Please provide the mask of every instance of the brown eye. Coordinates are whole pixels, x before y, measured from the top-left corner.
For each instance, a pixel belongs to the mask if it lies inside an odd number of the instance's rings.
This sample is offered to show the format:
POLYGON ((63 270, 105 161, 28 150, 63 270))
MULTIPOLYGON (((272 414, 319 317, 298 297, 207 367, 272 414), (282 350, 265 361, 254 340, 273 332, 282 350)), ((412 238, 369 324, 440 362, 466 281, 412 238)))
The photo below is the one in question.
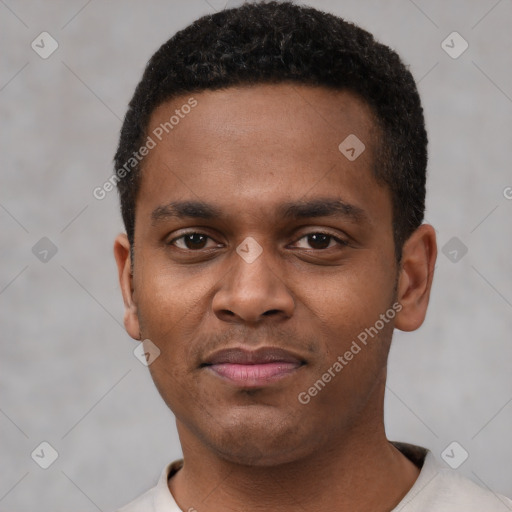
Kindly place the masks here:
POLYGON ((328 235, 322 233, 313 234, 307 235, 307 239, 310 246, 314 249, 324 249, 328 248, 332 237, 328 235))
POLYGON ((317 232, 315 233, 310 233, 300 238, 296 243, 300 249, 305 249, 324 250, 332 247, 336 245, 341 246, 347 245, 347 243, 340 239, 328 233, 317 232))
POLYGON ((197 250, 204 249, 206 245, 209 238, 208 236, 200 233, 189 233, 176 238, 171 243, 182 249, 197 250))

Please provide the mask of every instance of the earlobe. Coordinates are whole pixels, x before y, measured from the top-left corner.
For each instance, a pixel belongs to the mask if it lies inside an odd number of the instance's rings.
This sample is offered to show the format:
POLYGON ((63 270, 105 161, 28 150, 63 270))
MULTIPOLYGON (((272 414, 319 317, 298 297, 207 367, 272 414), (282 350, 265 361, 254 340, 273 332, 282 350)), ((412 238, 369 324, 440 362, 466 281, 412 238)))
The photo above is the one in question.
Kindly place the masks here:
POLYGON ((415 230, 403 246, 397 293, 397 300, 403 307, 396 317, 395 327, 404 331, 412 331, 418 329, 422 324, 425 318, 430 295, 437 252, 436 236, 434 228, 427 224, 423 224, 415 230))
POLYGON ((137 312, 137 306, 135 300, 135 293, 133 281, 131 256, 130 251, 130 243, 125 233, 117 236, 114 243, 114 254, 118 269, 118 276, 123 298, 125 308, 124 319, 125 329, 131 337, 137 340, 141 340, 140 327, 137 312))

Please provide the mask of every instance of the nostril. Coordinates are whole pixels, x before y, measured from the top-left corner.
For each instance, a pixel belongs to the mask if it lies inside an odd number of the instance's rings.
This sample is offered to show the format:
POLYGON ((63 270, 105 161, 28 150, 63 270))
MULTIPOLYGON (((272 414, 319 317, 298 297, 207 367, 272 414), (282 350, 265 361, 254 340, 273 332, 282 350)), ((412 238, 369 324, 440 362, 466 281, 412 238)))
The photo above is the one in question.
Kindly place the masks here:
POLYGON ((267 311, 264 313, 262 313, 266 316, 268 316, 279 313, 279 310, 275 309, 267 311))

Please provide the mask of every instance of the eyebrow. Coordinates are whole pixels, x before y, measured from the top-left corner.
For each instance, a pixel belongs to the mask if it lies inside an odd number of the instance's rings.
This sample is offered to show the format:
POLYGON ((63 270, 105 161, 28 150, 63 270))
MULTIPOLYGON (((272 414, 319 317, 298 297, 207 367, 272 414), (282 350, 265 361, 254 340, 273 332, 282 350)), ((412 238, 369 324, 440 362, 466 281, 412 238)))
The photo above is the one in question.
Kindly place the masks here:
POLYGON ((291 218, 296 219, 322 217, 344 217, 357 223, 365 222, 369 223, 369 217, 363 209, 357 206, 345 202, 339 199, 333 198, 319 198, 314 200, 304 201, 295 201, 281 205, 278 212, 285 218, 291 218))
POLYGON ((152 212, 151 217, 153 224, 173 218, 187 218, 210 219, 220 218, 221 212, 220 208, 202 201, 175 201, 163 206, 159 206, 152 212))
MULTIPOLYGON (((294 201, 282 204, 277 209, 278 215, 286 219, 292 219, 296 220, 308 218, 323 217, 343 217, 358 223, 364 222, 369 223, 369 218, 365 211, 359 207, 335 198, 318 198, 313 200, 304 200, 294 201)), ((165 205, 157 207, 152 213, 151 217, 153 225, 174 218, 191 218, 211 220, 219 218, 223 216, 222 209, 217 206, 201 201, 175 201, 165 205)))

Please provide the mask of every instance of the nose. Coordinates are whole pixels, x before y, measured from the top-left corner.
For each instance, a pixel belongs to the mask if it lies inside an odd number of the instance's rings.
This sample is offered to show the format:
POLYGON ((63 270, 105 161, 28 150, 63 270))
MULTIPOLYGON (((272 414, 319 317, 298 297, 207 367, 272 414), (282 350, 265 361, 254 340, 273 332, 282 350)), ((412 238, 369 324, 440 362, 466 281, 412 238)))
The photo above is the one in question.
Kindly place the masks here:
POLYGON ((289 318, 293 315, 295 304, 293 297, 279 274, 279 265, 273 264, 267 250, 263 251, 254 261, 246 260, 237 253, 233 252, 230 263, 231 267, 221 280, 220 287, 214 296, 212 306, 214 312, 218 318, 224 321, 236 323, 255 324, 266 321, 277 321, 289 318))

